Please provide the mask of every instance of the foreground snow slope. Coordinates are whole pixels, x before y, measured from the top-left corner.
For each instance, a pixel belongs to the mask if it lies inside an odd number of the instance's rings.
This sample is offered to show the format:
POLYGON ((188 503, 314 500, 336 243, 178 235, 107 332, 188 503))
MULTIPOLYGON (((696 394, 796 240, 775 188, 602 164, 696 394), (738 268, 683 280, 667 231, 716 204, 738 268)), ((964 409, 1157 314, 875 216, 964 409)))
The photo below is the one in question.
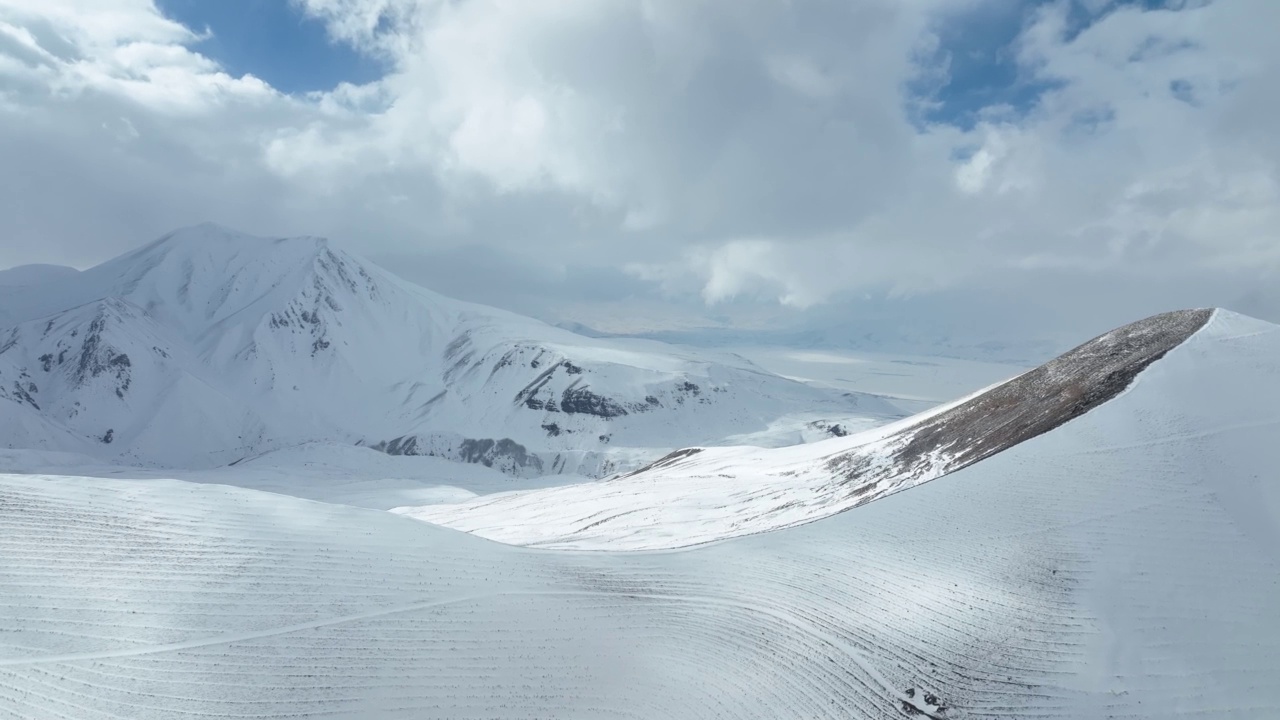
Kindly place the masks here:
POLYGON ((73 276, 44 273, 38 280, 0 288, 0 425, 2 446, 86 452, 117 463, 205 469, 307 441, 361 444, 395 454, 426 455, 484 464, 521 477, 575 471, 596 475, 637 466, 684 442, 721 443, 727 436, 763 432, 786 417, 803 431, 808 423, 898 417, 898 409, 882 398, 813 387, 774 375, 730 354, 688 351, 646 340, 594 340, 503 311, 456 301, 413 285, 318 238, 265 239, 206 225, 177 231, 133 252, 73 276))
POLYGON ((271 452, 230 466, 208 469, 183 469, 124 467, 97 460, 89 456, 55 451, 0 450, 0 474, 37 475, 51 474, 89 478, 164 479, 233 486, 324 502, 385 510, 405 505, 463 501, 481 495, 521 488, 534 488, 590 481, 588 477, 576 475, 557 475, 518 479, 479 464, 465 464, 430 456, 395 456, 358 446, 312 443, 271 452))
POLYGON ((1280 711, 1280 490, 1271 451, 1280 423, 1280 335, 1276 327, 1219 312, 1199 334, 1146 369, 1126 393, 1067 423, 945 477, 802 526, 677 551, 633 553, 547 551, 508 546, 389 514, 228 487, 179 482, 6 475, 0 481, 0 717, 103 719, 128 718, 903 718, 919 711, 944 718, 1270 718, 1280 711))
MULTIPOLYGON (((853 436, 782 449, 735 447, 679 450, 641 470, 597 483, 483 497, 454 505, 398 508, 396 512, 514 544, 586 549, 650 549, 673 548, 786 527, 841 512, 954 471, 1055 428, 1098 407, 1126 389, 1135 376, 1205 326, 1212 314, 1210 310, 1190 310, 1154 316, 1105 334, 1026 374, 908 419, 853 436)), ((1217 317, 1216 326, 1251 322, 1230 314, 1217 317)), ((1208 409, 1187 407, 1181 411, 1195 415, 1208 409)), ((1169 390, 1176 403, 1184 395, 1175 388, 1169 390)), ((1235 402, 1229 399, 1219 412, 1230 412, 1235 402)), ((1260 383, 1275 382, 1266 376, 1254 378, 1260 383)))

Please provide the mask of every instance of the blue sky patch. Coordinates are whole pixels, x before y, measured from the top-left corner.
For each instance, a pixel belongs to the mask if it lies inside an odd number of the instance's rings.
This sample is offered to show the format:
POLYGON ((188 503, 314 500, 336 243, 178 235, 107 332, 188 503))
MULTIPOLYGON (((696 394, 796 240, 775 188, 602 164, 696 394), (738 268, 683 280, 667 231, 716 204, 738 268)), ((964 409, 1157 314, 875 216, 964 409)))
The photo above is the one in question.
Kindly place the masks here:
POLYGON ((926 123, 940 123, 971 129, 989 108, 1002 108, 1005 114, 1021 115, 1031 109, 1042 94, 1055 85, 1028 77, 1016 58, 1016 42, 1037 6, 1043 4, 1042 0, 1022 1, 1008 0, 985 4, 962 16, 956 16, 937 29, 939 46, 931 62, 946 69, 946 77, 933 87, 916 87, 913 91, 928 96, 932 103, 921 119, 926 123))
POLYGON ((307 17, 288 0, 158 0, 157 5, 166 16, 183 24, 198 33, 211 31, 211 37, 200 42, 195 49, 205 56, 218 62, 232 75, 252 74, 285 93, 301 93, 331 89, 341 82, 361 84, 376 80, 386 72, 384 64, 344 44, 331 41, 322 22, 307 17))
MULTIPOLYGON (((981 5, 964 15, 954 16, 937 29, 939 44, 934 57, 926 59, 926 64, 947 69, 945 79, 930 74, 908 90, 918 99, 928 108, 916 119, 923 124, 948 124, 967 130, 973 128, 986 114, 998 109, 1000 118, 1020 117, 1032 110, 1044 93, 1061 86, 1059 81, 1036 78, 1017 62, 1017 40, 1038 10, 1054 0, 998 0, 981 5)), ((1102 6, 1075 0, 1067 4, 1066 42, 1070 41, 1109 13, 1126 6, 1154 10, 1172 7, 1167 0, 1117 0, 1102 6)))

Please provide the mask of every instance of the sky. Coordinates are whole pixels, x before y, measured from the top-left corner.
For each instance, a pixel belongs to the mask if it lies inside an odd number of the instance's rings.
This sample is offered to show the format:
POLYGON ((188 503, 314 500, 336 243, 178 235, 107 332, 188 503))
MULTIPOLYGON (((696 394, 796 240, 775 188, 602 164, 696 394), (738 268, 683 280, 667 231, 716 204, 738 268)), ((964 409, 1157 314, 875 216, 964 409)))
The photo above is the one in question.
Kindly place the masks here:
POLYGON ((1280 42, 1280 3, 1271 0, 142 0, 0 0, 0 268, 34 262, 88 267, 181 226, 208 221, 263 235, 321 235, 443 293, 605 330, 706 334, 752 330, 816 338, 908 336, 980 343, 1080 336, 1176 306, 1217 305, 1280 321, 1280 42))

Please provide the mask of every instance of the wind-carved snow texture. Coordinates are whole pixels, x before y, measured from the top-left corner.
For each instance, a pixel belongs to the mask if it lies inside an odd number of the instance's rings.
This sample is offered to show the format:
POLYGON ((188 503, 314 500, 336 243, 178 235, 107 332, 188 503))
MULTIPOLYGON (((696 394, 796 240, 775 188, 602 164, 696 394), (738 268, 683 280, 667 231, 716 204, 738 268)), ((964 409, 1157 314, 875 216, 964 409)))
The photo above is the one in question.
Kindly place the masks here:
POLYGON ((597 485, 578 485, 479 498, 459 504, 397 509, 405 514, 505 542, 546 547, 657 549, 675 547, 786 527, 841 512, 954 471, 1063 425, 1122 393, 1139 373, 1198 331, 1212 317, 1212 310, 1186 310, 1154 316, 1102 335, 1023 375, 950 405, 862 434, 772 451, 732 448, 678 450, 647 466, 597 485))
POLYGON ((718 444, 735 435, 764 432, 781 421, 867 424, 903 415, 884 398, 821 389, 765 372, 740 357, 640 341, 591 339, 498 310, 451 300, 401 280, 317 238, 262 239, 207 225, 180 230, 132 253, 72 276, 54 272, 46 283, 0 286, 0 446, 86 453, 108 462, 180 468, 215 467, 273 450, 314 442, 397 449, 487 465, 519 476, 566 472, 600 475, 638 466, 684 443, 718 444))
MULTIPOLYGON (((0 476, 0 717, 100 719, 137 718, 760 718, 1015 718, 1267 718, 1280 716, 1280 617, 1280 491, 1270 450, 1280 426, 1280 328, 1219 311, 1204 328, 1142 371, 1122 394, 1055 428, 942 478, 817 522, 672 552, 554 552, 501 545, 393 515, 230 487, 170 481, 0 476)), ((651 485, 635 478, 604 483, 644 506, 651 485)), ((721 481, 721 500, 748 509, 766 499, 721 481)), ((651 472, 676 472, 723 450, 687 451, 651 472)), ((689 526, 672 521, 665 531, 681 535, 689 526)), ((617 536, 597 549, 626 548, 617 536)), ((686 502, 676 485, 664 497, 686 502)))

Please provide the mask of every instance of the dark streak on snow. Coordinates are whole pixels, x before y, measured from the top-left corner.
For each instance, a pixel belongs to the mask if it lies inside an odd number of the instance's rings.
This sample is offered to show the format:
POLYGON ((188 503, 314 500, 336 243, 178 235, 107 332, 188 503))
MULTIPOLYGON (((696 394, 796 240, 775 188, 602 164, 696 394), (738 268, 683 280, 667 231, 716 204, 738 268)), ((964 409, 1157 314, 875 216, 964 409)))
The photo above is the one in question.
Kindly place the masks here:
POLYGON ((672 466, 703 451, 703 448, 685 448, 674 451, 651 463, 633 471, 619 476, 618 479, 624 478, 654 470, 672 466))

